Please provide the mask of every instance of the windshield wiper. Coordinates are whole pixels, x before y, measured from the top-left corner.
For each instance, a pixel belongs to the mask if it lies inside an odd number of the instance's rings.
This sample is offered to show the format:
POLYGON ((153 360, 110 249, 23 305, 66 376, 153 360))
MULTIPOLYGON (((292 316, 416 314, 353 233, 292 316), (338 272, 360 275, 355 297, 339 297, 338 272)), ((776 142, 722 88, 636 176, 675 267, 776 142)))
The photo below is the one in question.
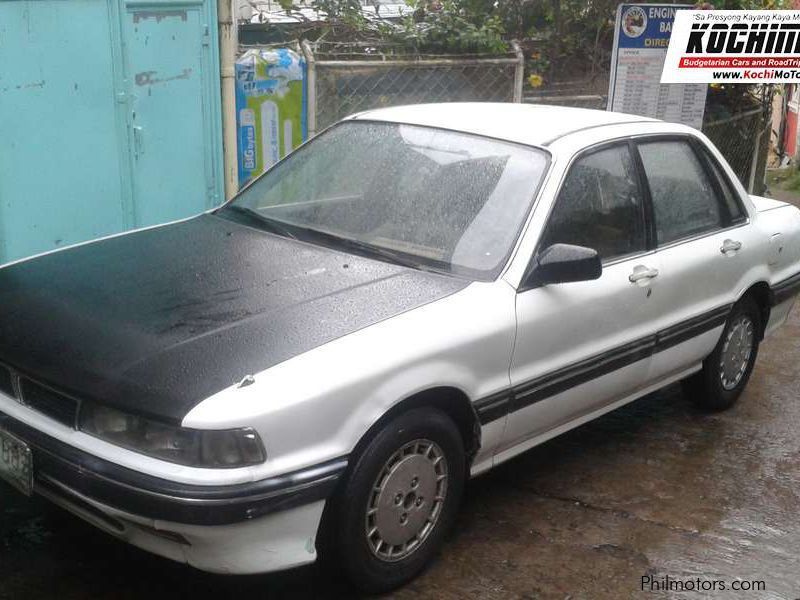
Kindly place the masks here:
POLYGON ((292 239, 297 239, 297 236, 292 232, 290 228, 279 221, 265 216, 253 209, 236 205, 226 205, 221 210, 231 211, 243 217, 252 225, 258 228, 292 239))
POLYGON ((240 216, 255 227, 293 239, 299 239, 293 230, 300 231, 304 240, 309 241, 315 238, 327 245, 353 251, 358 254, 381 259, 405 267, 442 274, 447 273, 447 269, 436 269, 404 253, 351 238, 347 238, 309 227, 290 225, 263 215, 253 209, 236 205, 228 205, 221 208, 221 210, 229 210, 240 216))
POLYGON ((329 237, 338 245, 345 249, 354 250, 358 253, 381 258, 398 265, 415 269, 439 273, 442 274, 441 270, 435 269, 401 252, 384 247, 375 245, 355 239, 342 237, 326 233, 322 233, 323 236, 329 237))

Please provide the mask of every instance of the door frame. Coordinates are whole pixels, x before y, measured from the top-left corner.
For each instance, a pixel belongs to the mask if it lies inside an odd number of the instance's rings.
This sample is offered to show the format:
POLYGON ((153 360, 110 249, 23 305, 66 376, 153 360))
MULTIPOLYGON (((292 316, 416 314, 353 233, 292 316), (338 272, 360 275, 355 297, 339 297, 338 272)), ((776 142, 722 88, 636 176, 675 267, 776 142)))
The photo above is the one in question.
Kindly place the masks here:
POLYGON ((688 133, 650 133, 630 136, 637 161, 637 167, 647 196, 646 201, 649 206, 648 217, 653 234, 653 249, 656 251, 728 230, 750 224, 750 215, 735 185, 729 180, 725 182, 735 194, 737 203, 745 218, 735 221, 730 214, 729 210, 723 199, 724 195, 721 185, 709 162, 713 159, 722 177, 728 177, 728 173, 722 166, 709 148, 703 151, 707 145, 695 136, 688 133), (720 228, 703 232, 675 240, 663 245, 659 245, 656 234, 656 221, 649 181, 639 151, 639 145, 651 142, 668 142, 675 141, 686 142, 700 164, 704 174, 708 179, 720 208, 720 212, 723 217, 723 222, 720 228))
POLYGON ((207 191, 205 209, 210 209, 221 204, 224 198, 223 186, 224 172, 222 161, 222 132, 221 81, 218 37, 217 0, 106 0, 109 8, 114 89, 117 134, 120 141, 121 205, 124 224, 128 230, 143 226, 138 222, 135 191, 135 167, 132 107, 133 75, 126 59, 124 28, 124 19, 131 9, 152 10, 184 9, 199 8, 200 13, 205 20, 202 45, 200 51, 202 69, 200 75, 204 94, 202 103, 205 146, 205 174, 207 191))
POLYGON ((522 293, 533 288, 524 284, 531 269, 535 264, 536 257, 541 248, 542 236, 548 225, 567 178, 576 162, 585 157, 615 146, 627 145, 636 170, 637 186, 642 197, 643 214, 645 234, 645 250, 602 261, 603 267, 613 265, 620 262, 655 253, 656 245, 653 210, 649 187, 646 180, 638 151, 630 135, 624 135, 613 139, 603 141, 585 147, 573 154, 564 169, 558 185, 553 194, 553 199, 548 208, 538 233, 538 237, 525 267, 517 292, 522 293))

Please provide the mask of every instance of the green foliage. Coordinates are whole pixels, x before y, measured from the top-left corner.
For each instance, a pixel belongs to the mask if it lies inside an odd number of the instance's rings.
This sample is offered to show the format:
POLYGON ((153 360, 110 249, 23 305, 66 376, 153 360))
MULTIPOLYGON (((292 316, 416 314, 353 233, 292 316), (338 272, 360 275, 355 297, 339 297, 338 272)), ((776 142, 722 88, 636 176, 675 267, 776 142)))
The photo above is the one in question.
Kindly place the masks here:
POLYGON ((769 170, 766 172, 766 181, 767 185, 773 192, 779 190, 794 192, 800 192, 800 173, 795 166, 769 170))
POLYGON ((357 25, 363 22, 364 18, 361 5, 359 0, 313 0, 312 4, 312 8, 327 16, 330 21, 337 22, 342 22, 357 25))
POLYGON ((785 183, 783 187, 788 190, 798 192, 796 191, 800 191, 800 173, 795 172, 789 180, 785 183))
POLYGON ((756 10, 760 9, 771 10, 793 9, 792 0, 715 0, 710 3, 714 9, 721 10, 756 10))
POLYGON ((423 0, 408 3, 414 8, 414 13, 404 18, 401 24, 394 32, 393 39, 419 51, 434 52, 485 53, 502 53, 508 51, 508 45, 504 38, 505 31, 501 17, 492 13, 491 3, 486 0, 444 0, 440 1, 423 0))
MULTIPOLYGON (((334 26, 340 24, 346 24, 359 28, 367 25, 359 0, 312 0, 311 7, 326 17, 329 24, 334 26)), ((282 9, 288 11, 294 11, 299 9, 299 5, 295 4, 295 0, 277 0, 282 9)))
POLYGON ((549 3, 541 0, 504 0, 496 3, 495 13, 502 19, 504 29, 510 38, 521 39, 534 35, 540 35, 547 25, 548 21, 547 16, 549 9, 549 3))
MULTIPOLYGON (((321 33, 327 41, 385 42, 394 43, 413 51, 433 53, 503 53, 509 50, 502 13, 495 5, 496 0, 407 0, 413 11, 398 23, 384 20, 365 17, 359 0, 312 0, 311 7, 327 17, 321 33)), ((277 0, 286 11, 297 9, 296 0, 277 0)))
MULTIPOLYGON (((527 40, 526 54, 536 53, 537 58, 528 60, 529 71, 552 78, 583 70, 594 75, 607 69, 611 49, 614 17, 619 0, 406 0, 414 11, 398 23, 365 17, 359 0, 313 0, 311 6, 327 17, 322 33, 328 39, 395 43, 417 52, 503 53, 508 51, 510 39, 527 40)), ((794 0, 715 0, 711 3, 715 9, 790 8, 794 0)), ((297 8, 293 0, 277 0, 286 11, 297 8)))

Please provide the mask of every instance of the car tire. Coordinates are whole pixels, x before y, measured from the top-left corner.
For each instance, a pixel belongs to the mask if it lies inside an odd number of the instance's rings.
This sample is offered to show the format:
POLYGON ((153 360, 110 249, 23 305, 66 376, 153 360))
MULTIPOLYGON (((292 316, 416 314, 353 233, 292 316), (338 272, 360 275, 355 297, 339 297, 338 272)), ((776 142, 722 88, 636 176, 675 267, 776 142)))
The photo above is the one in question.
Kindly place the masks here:
POLYGON ((733 406, 742 392, 749 379, 757 358, 762 328, 760 309, 752 297, 746 296, 735 304, 727 320, 721 337, 711 354, 704 360, 702 370, 683 382, 684 390, 694 403, 702 409, 713 411, 721 411, 733 406))
POLYGON ((454 422, 442 411, 432 408, 417 408, 402 414, 388 422, 375 433, 358 453, 346 479, 339 488, 326 517, 329 535, 322 558, 331 567, 332 560, 355 587, 369 593, 380 593, 394 589, 414 578, 430 561, 441 547, 458 511, 466 477, 466 461, 463 439, 454 422))

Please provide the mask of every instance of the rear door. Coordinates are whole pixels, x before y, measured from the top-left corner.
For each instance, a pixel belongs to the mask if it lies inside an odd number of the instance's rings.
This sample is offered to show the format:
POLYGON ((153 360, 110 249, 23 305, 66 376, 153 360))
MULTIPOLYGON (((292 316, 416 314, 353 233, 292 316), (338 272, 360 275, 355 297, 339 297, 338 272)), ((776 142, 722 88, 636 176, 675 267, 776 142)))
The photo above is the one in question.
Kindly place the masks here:
POLYGON ((510 448, 542 435, 556 432, 559 426, 583 417, 631 394, 645 384, 653 342, 653 305, 648 298, 657 292, 659 266, 654 252, 650 251, 645 216, 645 196, 632 149, 626 141, 591 149, 578 156, 570 166, 538 244, 539 251, 557 242, 589 247, 597 250, 603 261, 603 272, 599 280, 547 285, 517 293, 517 335, 511 369, 511 377, 515 399, 507 423, 503 447, 510 448))
POLYGON ((713 350, 733 302, 737 300, 749 260, 748 254, 756 251, 757 243, 741 202, 720 166, 700 142, 692 137, 673 137, 637 140, 637 145, 651 200, 658 259, 660 264, 660 292, 655 299, 659 310, 658 324, 659 330, 649 378, 654 381, 662 380, 696 365, 713 350))

